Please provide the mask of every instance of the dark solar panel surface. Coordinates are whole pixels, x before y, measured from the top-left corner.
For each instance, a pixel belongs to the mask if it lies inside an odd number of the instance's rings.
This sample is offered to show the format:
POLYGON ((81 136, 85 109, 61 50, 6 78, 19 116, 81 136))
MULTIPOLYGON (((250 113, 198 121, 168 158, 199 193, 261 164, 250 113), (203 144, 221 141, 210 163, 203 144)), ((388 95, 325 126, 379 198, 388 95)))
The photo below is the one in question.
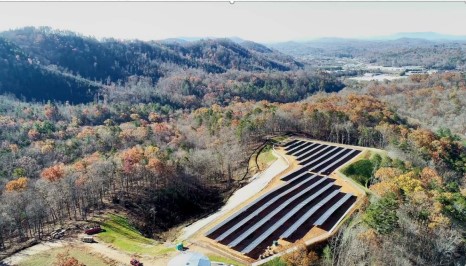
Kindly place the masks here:
POLYGON ((341 192, 340 189, 328 175, 336 169, 358 155, 362 151, 343 147, 301 140, 294 140, 282 145, 288 154, 295 157, 302 167, 282 178, 286 183, 255 200, 207 232, 206 236, 247 255, 256 259, 275 239, 284 238, 293 242, 301 238, 315 226, 319 227, 327 231, 332 229, 354 203, 357 198, 353 195, 341 192))

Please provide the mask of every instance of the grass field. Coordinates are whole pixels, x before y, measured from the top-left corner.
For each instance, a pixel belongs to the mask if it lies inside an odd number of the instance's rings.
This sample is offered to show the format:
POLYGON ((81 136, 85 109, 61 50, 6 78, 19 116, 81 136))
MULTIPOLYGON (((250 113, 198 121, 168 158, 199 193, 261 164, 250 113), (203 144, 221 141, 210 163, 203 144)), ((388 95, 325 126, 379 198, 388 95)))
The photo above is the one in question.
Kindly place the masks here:
POLYGON ((65 248, 58 248, 46 251, 33 256, 22 261, 17 265, 22 266, 49 266, 54 264, 57 260, 57 255, 62 254, 68 250, 70 256, 75 258, 81 263, 87 265, 98 266, 102 266, 111 265, 111 262, 100 257, 92 254, 87 251, 72 247, 65 248))
POLYGON ((275 155, 273 155, 272 148, 271 146, 266 146, 258 156, 257 161, 261 169, 262 170, 263 170, 268 167, 271 163, 277 159, 275 155))
POLYGON ((287 264, 280 258, 276 258, 272 260, 263 264, 265 266, 286 266, 287 264))
POLYGON ((277 137, 273 137, 272 140, 277 142, 281 142, 289 138, 286 136, 275 136, 277 137))
POLYGON ((101 223, 101 227, 106 231, 96 235, 97 239, 101 240, 104 242, 111 244, 116 248, 131 253, 154 255, 162 255, 174 251, 174 248, 165 246, 152 239, 146 238, 135 229, 128 221, 125 217, 113 214, 109 214, 105 220, 101 223))

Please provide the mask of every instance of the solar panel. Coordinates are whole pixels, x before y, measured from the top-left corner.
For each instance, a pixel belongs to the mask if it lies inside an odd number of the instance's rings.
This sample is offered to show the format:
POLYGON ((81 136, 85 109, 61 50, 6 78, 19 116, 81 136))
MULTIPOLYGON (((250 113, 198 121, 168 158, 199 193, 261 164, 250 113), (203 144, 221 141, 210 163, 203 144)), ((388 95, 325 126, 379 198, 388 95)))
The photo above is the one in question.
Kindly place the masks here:
POLYGON ((287 180, 289 182, 293 182, 295 180, 300 178, 304 175, 309 174, 309 172, 305 171, 296 176, 291 179, 287 180))
MULTIPOLYGON (((305 180, 306 179, 312 175, 312 174, 308 172, 304 172, 299 175, 287 181, 289 185, 290 184, 297 182, 300 182, 301 179, 305 180)), ((323 177, 321 176, 319 175, 319 177, 323 177)))
POLYGON ((293 140, 292 140, 284 144, 283 147, 287 147, 299 141, 300 140, 295 139, 293 140))
POLYGON ((296 157, 297 157, 309 151, 313 148, 319 145, 315 143, 311 143, 311 145, 310 145, 304 149, 294 154, 292 154, 296 157))
POLYGON ((324 145, 320 145, 320 144, 311 150, 298 157, 297 158, 298 161, 303 161, 309 158, 310 158, 321 151, 326 149, 330 146, 324 145), (315 152, 315 154, 311 153, 314 152, 315 152))
POLYGON ((339 158, 339 159, 325 167, 325 168, 319 171, 319 173, 321 173, 327 170, 328 169, 329 169, 333 166, 346 158, 355 152, 357 150, 352 150, 352 151, 339 158))
POLYGON ((301 161, 308 158, 311 153, 317 149, 321 149, 327 146, 320 144, 316 143, 317 145, 313 148, 310 150, 298 156, 298 158, 295 158, 299 161, 301 161))
POLYGON ((341 160, 337 163, 330 165, 324 170, 318 171, 325 174, 329 174, 342 165, 346 163, 352 159, 353 158, 357 156, 361 151, 359 150, 353 150, 353 151, 350 155, 346 156, 344 160, 341 160))
POLYGON ((279 237, 283 238, 287 238, 293 233, 307 220, 318 210, 324 205, 337 195, 341 191, 337 190, 331 194, 314 206, 308 211, 298 220, 290 227, 279 237))
POLYGON ((303 142, 298 145, 293 147, 294 148, 288 149, 287 153, 290 154, 295 151, 297 151, 301 148, 306 146, 309 143, 307 142, 303 142))
MULTIPOLYGON (((307 172, 302 172, 300 175, 293 178, 289 180, 285 183, 273 189, 269 192, 261 196, 245 206, 234 214, 229 217, 218 224, 207 232, 205 235, 208 236, 212 234, 223 226, 237 217, 241 214, 247 211, 256 204, 260 201, 267 197, 271 196, 274 193, 279 193, 283 192, 278 190, 281 190, 286 191, 288 188, 293 186, 295 182, 300 182, 305 181, 309 178, 303 178, 303 180, 298 180, 301 178, 305 175, 309 175, 309 177, 313 176, 317 176, 311 174, 307 172)), ((316 177, 322 177, 320 175, 316 177)))
POLYGON ((306 143, 298 148, 296 148, 292 151, 289 152, 289 155, 295 155, 296 153, 301 151, 307 148, 313 144, 309 142, 306 143))
POLYGON ((241 214, 260 201, 266 197, 270 196, 272 193, 283 188, 289 184, 290 183, 285 183, 275 188, 268 193, 264 194, 250 203, 248 204, 237 212, 226 219, 211 229, 206 233, 206 236, 210 235, 223 226, 240 215, 241 214))
POLYGON ((312 164, 309 164, 307 165, 312 167, 308 169, 314 168, 315 165, 320 163, 325 160, 329 157, 334 155, 335 154, 339 152, 345 148, 338 147, 337 148, 332 150, 328 152, 323 156, 319 159, 312 162, 312 164))
POLYGON ((306 166, 312 165, 311 164, 316 162, 320 160, 321 159, 325 158, 330 153, 338 148, 339 147, 333 146, 327 146, 329 147, 325 149, 325 152, 321 153, 320 152, 318 156, 314 156, 318 158, 313 159, 309 159, 300 163, 303 165, 306 166))
MULTIPOLYGON (((258 245, 263 241, 271 234, 281 226, 289 219, 308 203, 318 196, 314 195, 313 196, 307 199, 300 204, 298 205, 286 215, 283 217, 260 236, 257 238, 241 251, 243 253, 248 253, 250 252, 258 245)), ((323 201, 327 200, 328 201, 329 200, 339 193, 339 190, 336 190, 326 197, 323 201)), ((319 205, 323 205, 321 200, 321 202, 315 206, 319 205)))
POLYGON ((285 148, 286 151, 287 149, 287 151, 294 148, 295 147, 301 144, 302 143, 304 142, 300 140, 297 141, 297 142, 285 148))
MULTIPOLYGON (((287 206, 292 202, 312 189, 313 188, 309 189, 306 189, 301 192, 288 200, 284 203, 282 204, 276 209, 275 210, 264 217, 257 223, 253 226, 243 233, 227 246, 233 247, 237 245, 247 237, 255 231, 265 223, 271 219, 283 209, 287 206)), ((300 205, 297 205, 302 207, 303 202, 310 201, 322 193, 327 189, 328 189, 333 186, 333 182, 324 187, 307 199, 299 204, 300 205)), ((323 178, 324 181, 328 178, 323 178)))
POLYGON ((330 216, 329 219, 320 226, 319 227, 329 232, 333 232, 335 228, 341 221, 350 210, 355 206, 356 198, 357 197, 352 197, 347 201, 330 216))
POLYGON ((282 180, 287 181, 304 173, 306 173, 306 169, 301 168, 297 170, 283 177, 282 176, 282 180))
MULTIPOLYGON (((277 201, 281 198, 294 191, 300 188, 305 184, 307 184, 309 180, 311 180, 316 176, 314 175, 309 179, 304 182, 300 183, 288 190, 282 193, 266 203, 249 215, 241 220, 241 221, 218 237, 216 238, 217 242, 222 240, 229 235, 245 224, 247 222, 259 214, 268 207, 277 201)), ((320 179, 320 180, 310 186, 312 188, 318 185, 322 182, 324 181, 324 179, 320 179)))
POLYGON ((345 196, 336 203, 321 216, 314 224, 314 225, 319 226, 321 226, 334 212, 346 202, 354 195, 350 194, 346 194, 345 196))
POLYGON ((311 172, 314 168, 315 169, 320 166, 326 163, 339 155, 344 152, 348 150, 345 149, 343 149, 339 151, 333 155, 316 165, 314 165, 310 170, 311 172))

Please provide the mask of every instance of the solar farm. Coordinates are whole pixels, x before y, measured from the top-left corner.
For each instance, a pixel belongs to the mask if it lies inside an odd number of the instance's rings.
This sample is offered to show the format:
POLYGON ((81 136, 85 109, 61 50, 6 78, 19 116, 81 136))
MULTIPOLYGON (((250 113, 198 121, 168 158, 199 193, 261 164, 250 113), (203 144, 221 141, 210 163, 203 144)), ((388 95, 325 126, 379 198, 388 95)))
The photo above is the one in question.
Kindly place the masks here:
POLYGON ((354 207, 358 198, 358 191, 335 174, 335 170, 357 157, 364 150, 359 147, 331 144, 303 139, 294 139, 275 148, 277 153, 287 160, 289 165, 288 169, 277 176, 275 181, 262 193, 246 202, 239 208, 211 225, 209 229, 203 233, 203 237, 207 238, 211 245, 252 262, 265 258, 264 252, 274 243, 278 243, 282 246, 290 246, 298 240, 320 239, 331 234, 340 222, 354 207))

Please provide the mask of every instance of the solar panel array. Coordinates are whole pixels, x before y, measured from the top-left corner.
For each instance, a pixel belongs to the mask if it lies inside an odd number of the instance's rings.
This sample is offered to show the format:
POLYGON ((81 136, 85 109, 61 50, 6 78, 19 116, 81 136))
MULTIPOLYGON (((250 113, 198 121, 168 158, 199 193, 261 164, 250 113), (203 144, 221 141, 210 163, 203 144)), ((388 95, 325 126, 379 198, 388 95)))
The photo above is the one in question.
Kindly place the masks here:
POLYGON ((327 177, 330 173, 360 153, 359 150, 301 140, 294 140, 283 145, 287 154, 295 156, 300 165, 299 169, 281 178, 286 182, 255 200, 207 232, 206 236, 223 244, 252 258, 258 258, 261 253, 276 240, 283 239, 293 242, 302 238, 315 226, 328 231, 334 227, 356 200, 355 196, 340 191, 340 186, 336 185, 334 179, 327 177))

